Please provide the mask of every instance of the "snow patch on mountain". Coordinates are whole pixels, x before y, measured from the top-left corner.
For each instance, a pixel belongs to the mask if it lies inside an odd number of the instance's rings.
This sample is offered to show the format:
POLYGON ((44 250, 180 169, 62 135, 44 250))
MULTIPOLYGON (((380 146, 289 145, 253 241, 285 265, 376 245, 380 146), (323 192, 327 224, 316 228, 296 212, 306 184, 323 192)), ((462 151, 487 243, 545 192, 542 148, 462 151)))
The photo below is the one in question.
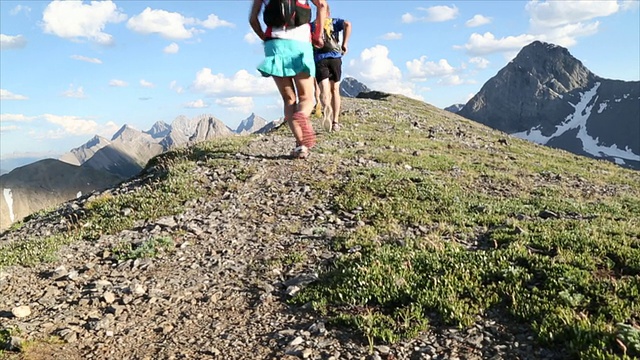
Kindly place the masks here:
POLYGON ((13 201, 12 190, 10 189, 5 188, 4 190, 3 188, 3 197, 8 207, 9 211, 9 216, 11 223, 13 223, 15 219, 15 215, 13 209, 13 201))
MULTIPOLYGON (((620 149, 617 145, 608 146, 601 146, 598 138, 594 138, 587 133, 586 124, 591 114, 593 107, 597 100, 596 93, 602 83, 598 82, 589 90, 580 94, 580 100, 577 105, 569 104, 576 110, 566 117, 563 123, 556 127, 556 131, 551 136, 544 136, 538 127, 526 131, 511 134, 511 135, 540 144, 545 145, 552 139, 560 136, 570 130, 574 129, 578 129, 578 133, 577 137, 581 140, 584 152, 596 156, 607 156, 615 158, 616 163, 620 164, 624 164, 624 159, 636 161, 640 161, 640 155, 636 155, 628 146, 624 149, 620 149)), ((600 113, 603 109, 602 105, 607 106, 602 103, 599 110, 600 113)))

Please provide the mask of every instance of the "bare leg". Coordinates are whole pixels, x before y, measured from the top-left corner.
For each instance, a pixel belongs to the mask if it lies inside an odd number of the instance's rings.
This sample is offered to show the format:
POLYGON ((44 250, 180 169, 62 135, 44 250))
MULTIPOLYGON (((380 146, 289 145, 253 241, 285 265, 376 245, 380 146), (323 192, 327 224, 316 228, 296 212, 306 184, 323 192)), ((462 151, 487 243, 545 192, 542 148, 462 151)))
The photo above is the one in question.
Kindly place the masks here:
POLYGON ((332 123, 335 124, 339 123, 339 117, 341 109, 340 83, 341 82, 331 82, 332 104, 332 108, 333 112, 332 123))
POLYGON ((323 108, 323 118, 322 125, 325 130, 330 131, 331 129, 331 123, 333 115, 332 101, 331 96, 331 89, 330 80, 328 79, 324 79, 320 82, 321 96, 323 108))
POLYGON ((295 86, 298 91, 298 107, 293 116, 295 126, 299 127, 302 138, 299 143, 311 149, 316 143, 315 131, 314 133, 309 117, 314 106, 314 94, 314 78, 305 73, 300 73, 294 77, 295 86))
POLYGON ((314 112, 316 116, 320 116, 322 112, 322 107, 320 95, 320 89, 319 85, 317 81, 314 76, 314 84, 315 106, 314 112))
POLYGON ((298 91, 298 107, 297 111, 301 112, 307 117, 309 116, 312 110, 314 105, 313 101, 314 83, 313 84, 314 78, 308 74, 304 73, 300 73, 293 78, 295 86, 298 91))
POLYGON ((293 122, 293 115, 296 109, 296 90, 292 78, 286 77, 273 77, 277 87, 282 97, 284 104, 284 121, 286 122, 294 136, 297 144, 301 144, 303 137, 302 130, 299 125, 293 122))

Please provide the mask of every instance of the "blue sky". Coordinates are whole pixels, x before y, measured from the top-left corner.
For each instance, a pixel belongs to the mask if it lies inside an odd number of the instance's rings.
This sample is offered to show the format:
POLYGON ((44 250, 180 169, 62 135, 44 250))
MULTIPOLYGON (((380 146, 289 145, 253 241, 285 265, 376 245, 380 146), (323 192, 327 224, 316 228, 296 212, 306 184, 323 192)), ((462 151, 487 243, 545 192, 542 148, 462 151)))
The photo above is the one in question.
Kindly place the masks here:
MULTIPOLYGON (((194 116, 205 113, 214 115, 233 128, 253 112, 271 121, 282 115, 282 104, 272 80, 260 77, 255 69, 262 57, 262 46, 248 26, 249 1, 15 1, 1 0, 0 5, 0 158, 8 158, 30 154, 54 156, 81 145, 96 134, 109 138, 125 123, 144 131, 160 120, 170 123, 179 115, 194 116)), ((329 0, 333 16, 351 20, 353 31, 343 68, 344 76, 353 76, 373 89, 408 95, 442 108, 455 103, 464 103, 516 55, 519 50, 536 39, 565 47, 594 73, 606 78, 634 81, 640 80, 640 21, 638 0, 558 1, 371 1, 329 0)))

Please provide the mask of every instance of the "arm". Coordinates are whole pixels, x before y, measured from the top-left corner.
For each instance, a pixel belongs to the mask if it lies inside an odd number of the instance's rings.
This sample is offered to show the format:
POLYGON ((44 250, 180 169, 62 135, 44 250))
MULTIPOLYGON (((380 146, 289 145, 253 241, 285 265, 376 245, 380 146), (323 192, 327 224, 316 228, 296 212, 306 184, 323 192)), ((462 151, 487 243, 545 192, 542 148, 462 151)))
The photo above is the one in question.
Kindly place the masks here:
POLYGON ((324 25, 325 20, 327 17, 327 0, 312 0, 317 9, 317 14, 315 22, 315 30, 312 36, 312 41, 316 47, 321 47, 325 44, 322 39, 322 33, 324 25))
POLYGON ((258 16, 262 7, 262 0, 253 0, 253 5, 252 5, 249 17, 249 22, 251 27, 255 33, 261 40, 265 41, 265 34, 259 21, 258 16))
POLYGON ((344 24, 344 31, 342 45, 342 51, 343 55, 347 53, 348 51, 348 42, 350 38, 351 32, 351 23, 345 19, 344 24))

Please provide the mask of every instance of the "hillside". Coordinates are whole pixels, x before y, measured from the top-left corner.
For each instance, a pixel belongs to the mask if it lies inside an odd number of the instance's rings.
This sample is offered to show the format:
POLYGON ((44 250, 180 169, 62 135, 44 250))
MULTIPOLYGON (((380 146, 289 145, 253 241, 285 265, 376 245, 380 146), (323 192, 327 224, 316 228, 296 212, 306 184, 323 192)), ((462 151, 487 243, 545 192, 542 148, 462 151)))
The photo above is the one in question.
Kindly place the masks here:
POLYGON ((629 359, 639 355, 640 279, 640 173, 512 137, 433 106, 399 96, 365 92, 364 98, 343 99, 343 132, 322 134, 309 160, 290 160, 286 156, 294 141, 283 126, 269 134, 219 139, 168 152, 152 159, 140 176, 115 188, 70 202, 53 212, 34 215, 0 237, 0 341, 23 352, 4 350, 0 358, 47 359, 512 359, 629 359))
POLYGON ((0 231, 4 231, 14 222, 34 212, 44 209, 50 209, 58 206, 61 202, 78 197, 81 194, 86 194, 98 189, 106 189, 118 183, 118 178, 106 172, 84 168, 53 159, 44 159, 22 167, 16 168, 12 172, 0 176, 0 188, 3 192, 0 196, 0 231))

